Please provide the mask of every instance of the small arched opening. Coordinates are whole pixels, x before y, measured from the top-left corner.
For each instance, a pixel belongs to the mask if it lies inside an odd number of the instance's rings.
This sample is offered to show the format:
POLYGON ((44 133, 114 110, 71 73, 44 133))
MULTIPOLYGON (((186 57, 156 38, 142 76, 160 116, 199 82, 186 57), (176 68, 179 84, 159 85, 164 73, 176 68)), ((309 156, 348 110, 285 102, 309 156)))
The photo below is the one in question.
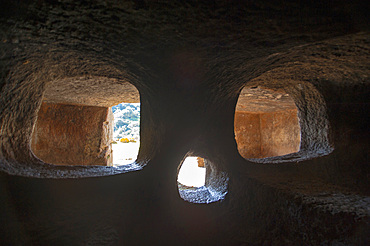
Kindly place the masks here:
POLYGON ((227 193, 228 177, 226 173, 219 170, 216 165, 209 160, 198 156, 187 156, 180 165, 178 169, 177 183, 178 187, 179 194, 182 199, 188 202, 195 203, 204 203, 206 204, 224 200, 227 193))
POLYGON ((204 159, 200 157, 190 156, 186 158, 182 164, 178 174, 178 178, 177 179, 179 187, 184 188, 184 189, 189 188, 200 187, 205 185, 205 181, 206 171, 205 166, 204 159))

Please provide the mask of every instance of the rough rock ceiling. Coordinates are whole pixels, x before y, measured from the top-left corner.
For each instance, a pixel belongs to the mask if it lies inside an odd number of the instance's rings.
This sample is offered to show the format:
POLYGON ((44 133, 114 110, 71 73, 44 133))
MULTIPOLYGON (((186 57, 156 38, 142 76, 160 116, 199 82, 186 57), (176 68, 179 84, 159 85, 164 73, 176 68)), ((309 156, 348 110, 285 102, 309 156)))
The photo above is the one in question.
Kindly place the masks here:
POLYGON ((253 87, 251 88, 244 88, 240 94, 237 105, 236 111, 240 111, 258 113, 262 113, 280 111, 288 110, 292 109, 296 109, 294 101, 289 95, 282 90, 276 91, 272 90, 264 89, 260 87, 253 87))
MULTIPOLYGON (((128 81, 136 86, 149 87, 154 91, 164 85, 171 90, 173 84, 188 78, 194 81, 198 80, 210 87, 233 91, 232 87, 238 88, 240 83, 245 83, 264 72, 265 68, 257 63, 274 53, 285 57, 284 52, 295 47, 358 31, 365 15, 361 4, 354 5, 349 9, 346 2, 338 1, 335 8, 329 4, 319 2, 298 4, 293 1, 278 5, 275 1, 93 1, 45 1, 7 1, 1 11, 1 37, 4 57, 18 57, 12 61, 25 65, 16 70, 21 74, 30 69, 34 71, 47 71, 51 77, 43 76, 44 80, 49 82, 44 99, 48 101, 101 106, 108 106, 124 101, 137 101, 132 92, 122 84, 128 81), (97 81, 79 77, 85 75, 101 77, 97 81), (188 60, 176 54, 184 51, 190 53, 188 60), (238 78, 241 70, 248 73, 242 80, 238 78), (54 81, 54 77, 63 78, 75 78, 72 83, 71 79, 54 81), (172 70, 185 72, 173 77, 172 70), (196 64, 194 70, 190 63, 196 64), (118 80, 104 78, 120 78, 118 80), (7 52, 14 49, 14 53, 7 52), (26 61, 19 57, 26 57, 26 61)), ((290 56, 287 61, 299 58, 290 56)), ((284 62, 281 57, 278 62, 284 62)))
POLYGON ((130 103, 136 103, 140 102, 140 98, 138 90, 130 83, 111 78, 99 77, 77 77, 54 81, 48 84, 44 96, 44 101, 56 103, 75 104, 110 107, 123 102, 130 103))

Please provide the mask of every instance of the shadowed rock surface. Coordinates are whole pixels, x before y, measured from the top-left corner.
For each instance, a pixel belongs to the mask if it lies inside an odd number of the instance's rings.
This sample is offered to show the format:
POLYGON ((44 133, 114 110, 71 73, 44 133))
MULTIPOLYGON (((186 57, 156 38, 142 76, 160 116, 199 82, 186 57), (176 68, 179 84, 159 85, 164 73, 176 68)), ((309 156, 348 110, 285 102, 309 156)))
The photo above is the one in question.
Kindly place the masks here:
POLYGON ((42 0, 38 1, 2 1, 0 8, 0 220, 0 244, 7 245, 322 245, 368 245, 370 240, 369 159, 369 79, 370 58, 368 4, 364 1, 296 1, 280 3, 273 1, 67 1, 42 0), (108 108, 127 99, 137 103, 138 98, 133 93, 135 87, 139 91, 141 106, 140 152, 135 163, 122 167, 52 165, 37 158, 31 149, 31 138, 42 102, 108 108), (234 132, 234 120, 236 105, 243 88, 257 88, 277 96, 282 92, 289 95, 296 107, 301 137, 299 151, 282 156, 246 160, 239 154, 234 132), (207 172, 205 191, 191 191, 198 202, 221 191, 228 185, 225 200, 208 204, 194 204, 180 198, 177 183, 178 167, 188 154, 204 158, 207 172))

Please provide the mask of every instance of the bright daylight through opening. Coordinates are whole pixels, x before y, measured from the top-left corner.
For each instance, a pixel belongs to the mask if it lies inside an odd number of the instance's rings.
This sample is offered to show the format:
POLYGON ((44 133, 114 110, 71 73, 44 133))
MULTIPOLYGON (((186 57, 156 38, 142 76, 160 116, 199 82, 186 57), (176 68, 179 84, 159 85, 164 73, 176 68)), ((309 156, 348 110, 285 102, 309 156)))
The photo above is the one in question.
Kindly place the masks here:
POLYGON ((185 159, 180 168, 177 180, 180 186, 182 185, 186 187, 200 187, 205 185, 206 168, 205 167, 203 158, 192 156, 190 156, 185 159))
POLYGON ((112 107, 112 111, 114 116, 114 127, 112 148, 113 152, 113 166, 126 165, 132 163, 136 160, 138 153, 140 145, 140 103, 122 103, 112 107))

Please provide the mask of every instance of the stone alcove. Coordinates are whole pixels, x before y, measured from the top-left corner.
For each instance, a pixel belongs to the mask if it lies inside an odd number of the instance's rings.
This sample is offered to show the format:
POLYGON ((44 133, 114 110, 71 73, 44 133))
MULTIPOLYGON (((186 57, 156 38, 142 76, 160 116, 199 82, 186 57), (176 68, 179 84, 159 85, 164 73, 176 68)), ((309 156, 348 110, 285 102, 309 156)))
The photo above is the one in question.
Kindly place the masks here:
POLYGON ((276 91, 269 90, 257 87, 245 88, 241 91, 236 108, 234 125, 236 141, 238 145, 238 151, 245 159, 271 157, 285 155, 299 151, 300 143, 300 128, 297 113, 297 109, 293 100, 284 90, 276 91))
POLYGON ((111 107, 119 101, 130 103, 140 103, 140 96, 138 91, 131 83, 114 84, 116 81, 100 77, 79 77, 51 82, 46 89, 41 107, 38 112, 37 120, 32 135, 31 148, 34 154, 45 162, 58 165, 83 165, 91 166, 95 165, 106 166, 113 166, 113 153, 112 149, 113 135, 113 123, 114 119, 111 107), (102 83, 105 83, 104 88, 100 88, 102 83), (99 93, 106 88, 106 92, 99 93))
POLYGON ((333 146, 330 140, 330 126, 327 114, 326 105, 320 92, 312 85, 304 82, 279 82, 272 86, 262 81, 263 77, 254 79, 241 90, 236 107, 235 112, 234 126, 235 138, 240 156, 255 162, 270 163, 301 161, 306 159, 310 159, 329 154, 333 151, 333 146))

